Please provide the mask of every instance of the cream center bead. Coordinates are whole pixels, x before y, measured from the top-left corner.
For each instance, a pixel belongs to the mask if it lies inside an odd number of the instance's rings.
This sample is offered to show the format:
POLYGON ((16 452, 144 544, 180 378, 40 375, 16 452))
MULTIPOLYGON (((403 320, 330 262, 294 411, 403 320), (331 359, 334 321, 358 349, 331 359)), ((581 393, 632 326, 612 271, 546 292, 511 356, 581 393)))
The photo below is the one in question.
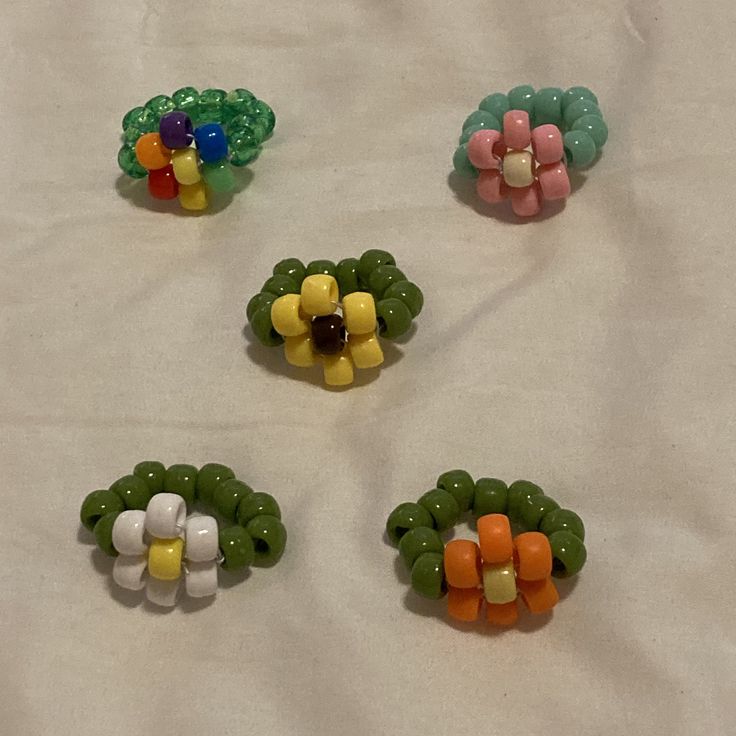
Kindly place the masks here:
POLYGON ((483 580, 484 594, 488 603, 497 604, 501 604, 508 603, 515 600, 517 596, 517 591, 513 560, 509 560, 508 562, 495 564, 483 564, 483 580))
POLYGON ((336 311, 339 294, 339 288, 335 278, 326 274, 315 274, 306 277, 302 283, 301 292, 301 305, 304 312, 311 316, 326 316, 332 314, 336 311))
POLYGON ((112 531, 112 544, 116 551, 122 556, 141 555, 148 549, 144 539, 146 511, 138 510, 126 510, 119 514, 114 523, 112 531))
POLYGON ((276 299, 272 304, 271 309, 271 318, 274 329, 281 335, 285 337, 296 337, 310 331, 311 320, 301 311, 301 297, 297 294, 285 294, 276 299))
POLYGON ((531 152, 514 150, 508 152, 503 160, 503 176, 505 181, 508 186, 516 188, 522 188, 531 185, 534 181, 534 161, 531 152))
POLYGON ((179 536, 184 529, 186 514, 186 505, 184 500, 181 496, 171 493, 158 493, 151 498, 145 513, 145 527, 151 536, 166 539, 171 539, 179 536))
POLYGON ((216 559, 219 547, 217 520, 211 516, 198 516, 187 519, 185 533, 185 556, 187 560, 194 562, 208 562, 216 559))
POLYGON ((376 314, 375 300, 371 294, 366 292, 354 292, 343 297, 343 316, 345 328, 349 334, 361 335, 375 332, 377 319, 376 314))

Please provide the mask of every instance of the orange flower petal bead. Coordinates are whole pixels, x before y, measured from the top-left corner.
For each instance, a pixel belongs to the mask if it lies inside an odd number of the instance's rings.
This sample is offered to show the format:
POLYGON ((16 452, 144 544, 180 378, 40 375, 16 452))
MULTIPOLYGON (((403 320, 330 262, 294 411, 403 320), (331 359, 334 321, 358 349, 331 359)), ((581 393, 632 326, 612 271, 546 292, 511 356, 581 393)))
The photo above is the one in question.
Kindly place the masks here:
POLYGON ((508 517, 503 514, 488 514, 478 518, 477 527, 482 560, 486 563, 500 563, 505 562, 513 557, 513 544, 510 523, 508 517))
POLYGON ((517 579, 517 586, 523 600, 530 612, 536 614, 543 613, 552 609, 559 602, 559 594, 550 577, 545 579, 536 581, 528 581, 517 579))
POLYGON ((515 558, 518 578, 528 581, 537 581, 550 577, 552 570, 552 554, 549 540, 543 533, 534 531, 518 535, 514 540, 515 548, 515 558))
POLYGON ((141 166, 150 171, 161 169, 167 166, 171 163, 171 150, 164 146, 158 133, 151 132, 141 136, 136 143, 135 147, 136 157, 141 166))
POLYGON ((477 588, 481 583, 481 571, 480 548, 474 541, 458 539, 448 542, 444 550, 444 566, 446 578, 448 585, 461 589, 477 588))
POLYGON ((500 626, 512 626, 518 621, 518 602, 515 600, 508 603, 502 604, 486 604, 486 618, 489 624, 500 626))
POLYGON ((482 599, 482 592, 477 588, 458 588, 448 585, 448 614, 453 618, 460 621, 469 622, 475 622, 479 617, 482 599))

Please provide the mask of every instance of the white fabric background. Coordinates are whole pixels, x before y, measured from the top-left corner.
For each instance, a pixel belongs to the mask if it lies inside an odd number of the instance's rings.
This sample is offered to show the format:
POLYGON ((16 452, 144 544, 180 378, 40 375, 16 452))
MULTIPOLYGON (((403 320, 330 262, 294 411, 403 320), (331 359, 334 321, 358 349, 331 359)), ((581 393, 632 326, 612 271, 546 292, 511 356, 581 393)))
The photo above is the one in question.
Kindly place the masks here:
POLYGON ((3 734, 359 734, 733 734, 734 630, 734 318, 734 5, 728 1, 440 2, 366 0, 307 2, 81 1, 71 3, 2 1, 0 117, 4 179, 0 216, 2 328, 2 513, 0 517, 0 705, 3 734), (394 505, 417 497, 451 466, 508 479, 529 477, 582 516, 588 529, 589 564, 549 620, 528 618, 510 632, 450 625, 443 604, 417 600, 381 531, 394 505), (172 462, 224 461, 256 488, 274 493, 282 504, 290 542, 281 564, 222 590, 209 608, 186 604, 165 615, 110 590, 110 565, 78 530, 78 507, 86 492, 111 482, 144 457, 172 462), (241 333, 245 303, 283 256, 339 259, 371 247, 388 248, 426 292, 417 332, 376 379, 338 393, 285 368, 280 353, 251 346, 241 333), (460 123, 485 94, 528 82, 538 86, 585 84, 597 91, 612 131, 609 147, 561 212, 523 225, 477 204, 447 178, 460 123), (161 207, 117 175, 119 121, 126 109, 184 85, 251 88, 274 107, 279 123, 246 188, 223 210, 197 218, 161 207))

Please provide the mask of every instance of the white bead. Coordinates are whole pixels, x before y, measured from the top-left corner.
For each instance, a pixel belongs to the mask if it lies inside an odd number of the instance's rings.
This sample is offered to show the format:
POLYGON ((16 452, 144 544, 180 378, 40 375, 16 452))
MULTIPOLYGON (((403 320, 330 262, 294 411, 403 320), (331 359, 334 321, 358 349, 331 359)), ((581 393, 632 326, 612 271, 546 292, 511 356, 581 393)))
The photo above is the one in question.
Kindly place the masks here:
POLYGON ((141 510, 126 510, 119 514, 114 523, 112 531, 112 542, 115 549, 120 555, 129 556, 133 555, 137 556, 145 553, 147 546, 144 541, 146 512, 141 510))
POLYGON ((218 526, 216 519, 211 516, 199 516, 187 518, 185 536, 185 559, 195 562, 203 562, 215 560, 219 549, 218 526))
POLYGON ((163 607, 171 607, 175 606, 178 593, 180 580, 160 580, 149 576, 146 586, 146 595, 149 601, 154 604, 163 607))
POLYGON ((115 560, 112 573, 114 581, 121 587, 126 589, 135 591, 140 590, 145 586, 144 576, 147 564, 147 557, 144 555, 134 555, 120 554, 115 560))
POLYGON ((183 532, 186 515, 186 505, 184 500, 181 496, 171 493, 160 493, 153 496, 148 505, 145 516, 145 528, 152 536, 164 539, 172 539, 178 537, 183 532))
POLYGON ((212 561, 206 562, 191 562, 187 563, 187 571, 185 579, 186 592, 190 597, 197 598, 211 596, 216 594, 218 586, 218 575, 216 562, 212 561))

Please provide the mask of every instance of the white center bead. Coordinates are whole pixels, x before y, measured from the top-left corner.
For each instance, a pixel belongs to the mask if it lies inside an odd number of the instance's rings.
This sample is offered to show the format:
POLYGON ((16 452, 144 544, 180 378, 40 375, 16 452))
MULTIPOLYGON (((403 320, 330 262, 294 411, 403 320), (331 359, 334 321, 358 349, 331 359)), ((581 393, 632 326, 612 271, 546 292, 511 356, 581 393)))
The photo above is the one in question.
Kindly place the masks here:
POLYGON ((119 554, 124 556, 141 555, 146 552, 147 546, 144 541, 146 512, 139 510, 126 510, 119 514, 114 523, 112 531, 112 542, 115 549, 119 554))
POLYGON ((187 518, 185 534, 185 559, 194 562, 208 562, 216 559, 219 548, 218 527, 216 519, 211 516, 199 516, 187 518))
POLYGON ((184 530, 186 514, 186 505, 184 500, 181 496, 171 493, 160 493, 152 496, 145 513, 145 528, 152 536, 164 539, 172 539, 180 536, 184 530))

